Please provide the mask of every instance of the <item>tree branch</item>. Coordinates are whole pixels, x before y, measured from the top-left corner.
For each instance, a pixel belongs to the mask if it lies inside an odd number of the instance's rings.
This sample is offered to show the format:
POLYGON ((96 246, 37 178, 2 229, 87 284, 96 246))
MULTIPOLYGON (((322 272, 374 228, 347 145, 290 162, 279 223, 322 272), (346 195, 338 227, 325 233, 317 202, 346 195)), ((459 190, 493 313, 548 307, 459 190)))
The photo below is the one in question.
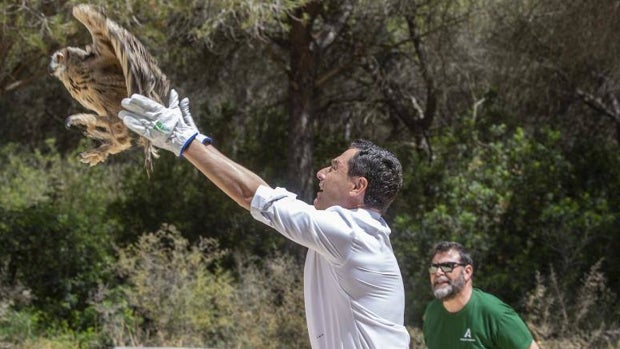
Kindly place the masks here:
MULTIPOLYGON (((611 110, 602 100, 600 97, 596 97, 591 94, 584 91, 577 87, 576 93, 583 101, 587 105, 596 111, 610 118, 616 122, 620 122, 620 113, 618 113, 618 108, 613 108, 616 110, 611 110)), ((613 103, 618 104, 617 100, 613 95, 612 98, 613 103)))
POLYGON ((340 33, 344 27, 346 23, 352 12, 352 6, 349 2, 341 6, 342 11, 336 15, 334 17, 332 21, 326 21, 325 29, 315 36, 314 40, 316 45, 320 50, 324 50, 333 43, 340 33))

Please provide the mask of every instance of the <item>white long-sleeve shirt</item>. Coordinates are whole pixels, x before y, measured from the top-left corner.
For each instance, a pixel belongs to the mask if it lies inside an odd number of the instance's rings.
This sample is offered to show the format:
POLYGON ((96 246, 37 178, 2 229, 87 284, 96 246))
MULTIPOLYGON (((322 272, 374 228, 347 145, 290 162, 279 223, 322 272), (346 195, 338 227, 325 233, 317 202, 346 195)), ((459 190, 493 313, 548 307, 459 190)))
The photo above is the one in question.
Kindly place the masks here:
POLYGON ((251 204, 251 212, 254 218, 272 227, 288 238, 308 248, 304 271, 304 294, 307 323, 312 348, 338 349, 369 348, 384 349, 409 347, 409 335, 404 325, 404 288, 400 271, 389 239, 390 229, 378 213, 363 209, 345 209, 336 205, 323 211, 296 199, 296 195, 281 188, 272 189, 261 185, 256 192, 251 204))

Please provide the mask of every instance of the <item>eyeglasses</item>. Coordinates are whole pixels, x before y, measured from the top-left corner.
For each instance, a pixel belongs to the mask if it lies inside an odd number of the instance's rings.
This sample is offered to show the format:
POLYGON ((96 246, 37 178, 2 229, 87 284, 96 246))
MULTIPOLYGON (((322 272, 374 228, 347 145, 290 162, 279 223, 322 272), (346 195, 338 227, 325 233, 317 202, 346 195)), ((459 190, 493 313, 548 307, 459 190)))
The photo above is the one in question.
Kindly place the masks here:
POLYGON ((432 263, 428 270, 430 274, 435 274, 439 268, 440 269, 441 269, 443 273, 449 273, 453 271, 456 266, 464 266, 468 265, 464 263, 452 262, 444 262, 446 263, 441 263, 433 264, 432 263))

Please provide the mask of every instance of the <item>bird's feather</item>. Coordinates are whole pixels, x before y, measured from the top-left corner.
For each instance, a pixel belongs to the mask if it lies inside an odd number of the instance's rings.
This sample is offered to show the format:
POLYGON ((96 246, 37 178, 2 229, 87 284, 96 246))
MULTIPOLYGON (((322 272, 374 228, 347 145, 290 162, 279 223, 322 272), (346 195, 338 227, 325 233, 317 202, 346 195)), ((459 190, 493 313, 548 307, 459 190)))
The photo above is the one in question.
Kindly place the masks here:
MULTIPOLYGON (((61 81, 74 99, 96 114, 76 114, 67 118, 67 126, 80 125, 85 126, 85 135, 101 142, 99 146, 81 154, 81 161, 93 166, 106 160, 109 155, 118 153, 131 147, 131 134, 117 115, 121 108, 120 101, 134 93, 138 93, 161 102, 169 91, 169 82, 166 76, 159 68, 157 62, 140 41, 128 31, 110 19, 90 5, 82 4, 73 8, 73 16, 84 25, 91 35, 92 43, 84 48, 72 47, 62 48, 53 54, 49 67, 50 73, 61 81)), ((152 166, 152 158, 158 156, 155 149, 145 138, 140 138, 139 142, 145 149, 145 165, 149 173, 152 166)))

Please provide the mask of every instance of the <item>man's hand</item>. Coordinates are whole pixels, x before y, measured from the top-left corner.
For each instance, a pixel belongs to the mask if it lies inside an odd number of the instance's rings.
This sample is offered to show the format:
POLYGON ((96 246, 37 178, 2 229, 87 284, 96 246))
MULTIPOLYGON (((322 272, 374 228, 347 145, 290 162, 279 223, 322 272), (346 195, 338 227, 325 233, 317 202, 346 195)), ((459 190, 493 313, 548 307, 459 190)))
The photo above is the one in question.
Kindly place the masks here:
MULTIPOLYGON (((170 92, 169 105, 170 106, 166 107, 142 95, 136 94, 122 100, 121 105, 127 110, 122 110, 118 115, 127 127, 138 134, 150 140, 156 147, 168 150, 179 156, 199 134, 199 132, 193 120, 189 111, 189 100, 186 98, 181 102, 182 106, 180 107, 177 93, 173 88, 170 92)), ((199 140, 203 143, 210 142, 210 138, 201 135, 199 140)))

